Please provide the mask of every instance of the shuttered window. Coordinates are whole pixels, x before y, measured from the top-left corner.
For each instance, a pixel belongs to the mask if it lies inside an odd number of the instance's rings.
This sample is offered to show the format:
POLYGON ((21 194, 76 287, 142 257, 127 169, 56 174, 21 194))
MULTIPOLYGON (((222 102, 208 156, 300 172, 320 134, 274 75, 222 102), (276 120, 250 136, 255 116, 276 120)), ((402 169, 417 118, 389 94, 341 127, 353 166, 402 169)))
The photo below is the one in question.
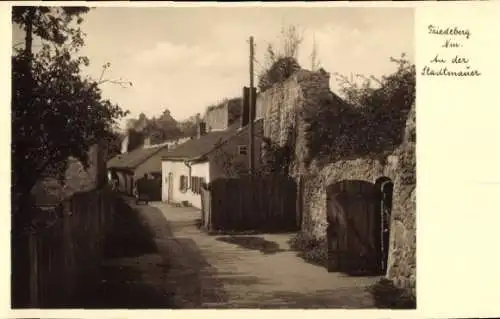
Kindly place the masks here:
POLYGON ((194 176, 192 177, 191 178, 191 191, 196 194, 201 194, 201 189, 202 185, 205 181, 206 180, 202 177, 198 177, 194 176))
POLYGON ((184 192, 187 191, 188 185, 188 177, 184 175, 181 175, 180 178, 180 185, 179 187, 180 191, 184 192))

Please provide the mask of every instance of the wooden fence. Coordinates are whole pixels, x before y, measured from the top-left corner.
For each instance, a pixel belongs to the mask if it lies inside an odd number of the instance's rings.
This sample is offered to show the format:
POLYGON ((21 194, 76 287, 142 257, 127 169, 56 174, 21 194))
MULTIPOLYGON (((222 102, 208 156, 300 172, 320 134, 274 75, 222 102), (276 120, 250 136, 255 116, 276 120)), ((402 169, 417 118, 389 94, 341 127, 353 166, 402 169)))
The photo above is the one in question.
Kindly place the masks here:
POLYGON ((108 189, 102 189, 78 194, 59 205, 51 215, 52 220, 44 223, 36 229, 12 237, 12 308, 44 308, 69 307, 74 300, 77 290, 81 283, 91 284, 102 257, 104 241, 112 223, 117 197, 108 189))
POLYGON ((249 230, 262 231, 297 231, 300 227, 300 216, 297 212, 297 184, 291 177, 280 175, 266 175, 264 176, 246 176, 235 179, 219 179, 211 182, 208 187, 202 189, 202 228, 211 231, 245 231, 249 230))

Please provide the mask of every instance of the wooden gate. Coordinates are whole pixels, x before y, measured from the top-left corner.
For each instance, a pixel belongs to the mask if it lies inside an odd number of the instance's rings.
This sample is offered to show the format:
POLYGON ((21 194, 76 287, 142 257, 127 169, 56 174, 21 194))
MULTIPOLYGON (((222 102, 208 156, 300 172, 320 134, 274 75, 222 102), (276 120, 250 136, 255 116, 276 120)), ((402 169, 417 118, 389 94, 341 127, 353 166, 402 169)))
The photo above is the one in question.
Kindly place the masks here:
POLYGON ((161 173, 152 173, 153 178, 149 178, 150 188, 149 192, 150 194, 150 200, 153 201, 161 201, 161 192, 162 186, 161 173))
POLYGON ((327 187, 327 211, 328 229, 327 233, 328 249, 328 270, 356 274, 376 273, 380 266, 380 245, 377 239, 380 229, 380 215, 376 208, 380 197, 380 191, 373 183, 357 180, 345 180, 327 187))

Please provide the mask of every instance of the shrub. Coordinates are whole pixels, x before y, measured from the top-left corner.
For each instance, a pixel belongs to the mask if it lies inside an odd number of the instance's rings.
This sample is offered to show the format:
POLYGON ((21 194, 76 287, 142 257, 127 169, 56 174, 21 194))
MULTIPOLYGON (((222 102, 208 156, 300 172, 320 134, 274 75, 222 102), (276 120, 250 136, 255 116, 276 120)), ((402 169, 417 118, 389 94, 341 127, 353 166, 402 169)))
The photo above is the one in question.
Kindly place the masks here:
POLYGON ((326 158, 333 160, 377 155, 391 152, 403 142, 406 122, 410 110, 415 100, 415 66, 405 59, 404 55, 399 59, 390 59, 398 65, 398 69, 393 73, 380 79, 359 77, 365 79, 361 86, 345 77, 339 76, 343 86, 342 92, 344 97, 343 101, 333 94, 325 98, 321 103, 321 107, 311 105, 303 110, 303 117, 305 121, 311 158, 326 158), (378 85, 373 85, 374 81, 378 85))
POLYGON ((296 235, 290 239, 289 243, 291 248, 298 252, 298 256, 302 258, 306 261, 314 264, 323 266, 326 265, 327 259, 327 244, 325 238, 320 239, 312 236, 307 233, 301 232, 296 235))

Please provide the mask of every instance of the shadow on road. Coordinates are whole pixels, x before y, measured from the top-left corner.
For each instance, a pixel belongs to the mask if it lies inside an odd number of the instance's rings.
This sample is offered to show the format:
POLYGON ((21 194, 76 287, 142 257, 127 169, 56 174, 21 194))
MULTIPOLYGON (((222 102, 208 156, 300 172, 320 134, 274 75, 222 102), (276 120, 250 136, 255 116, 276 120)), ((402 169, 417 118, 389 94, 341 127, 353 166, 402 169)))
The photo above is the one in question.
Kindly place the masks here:
POLYGON ((416 298, 412 294, 405 290, 400 288, 395 287, 391 281, 384 278, 371 287, 370 290, 374 298, 377 308, 396 309, 416 309, 416 298))
POLYGON ((246 249, 259 251, 264 254, 275 254, 286 250, 281 249, 279 245, 275 242, 269 241, 261 237, 255 236, 231 236, 229 237, 220 237, 216 238, 216 240, 237 245, 246 249))
POLYGON ((132 208, 120 199, 117 203, 117 212, 114 218, 112 229, 105 243, 104 252, 104 260, 97 274, 97 284, 88 284, 82 287, 79 293, 79 303, 75 307, 92 308, 125 308, 134 309, 157 308, 173 308, 173 296, 162 288, 162 283, 153 284, 144 278, 149 273, 160 273, 168 271, 168 267, 164 266, 153 239, 153 235, 139 215, 138 211, 132 208))
POLYGON ((157 249, 153 239, 153 235, 144 221, 138 214, 138 212, 123 202, 119 201, 117 209, 117 213, 113 221, 113 225, 111 232, 106 241, 104 252, 104 257, 107 259, 131 257, 137 257, 145 254, 156 253, 157 249))
POLYGON ((263 301, 259 308, 264 309, 322 309, 326 308, 365 309, 374 307, 371 301, 370 303, 369 293, 366 289, 350 287, 351 288, 340 288, 328 290, 319 290, 312 293, 304 293, 285 291, 277 291, 270 294, 266 294, 262 299, 263 301))

